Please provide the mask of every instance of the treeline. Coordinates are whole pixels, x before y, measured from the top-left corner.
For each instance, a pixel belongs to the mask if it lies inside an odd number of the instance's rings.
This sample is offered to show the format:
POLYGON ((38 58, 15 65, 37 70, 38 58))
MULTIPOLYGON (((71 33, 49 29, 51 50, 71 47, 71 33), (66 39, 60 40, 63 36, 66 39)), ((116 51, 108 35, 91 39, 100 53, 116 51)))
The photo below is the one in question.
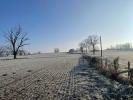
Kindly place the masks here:
POLYGON ((95 53, 95 52, 99 50, 99 47, 97 46, 100 42, 99 39, 100 41, 100 37, 96 35, 89 35, 88 37, 81 42, 80 41, 79 47, 80 45, 80 50, 82 53, 86 53, 93 52, 94 55, 95 53))
MULTIPOLYGON (((12 51, 7 47, 5 46, 0 46, 0 57, 5 57, 11 55, 13 55, 12 51)), ((22 56, 23 55, 30 55, 31 53, 25 50, 21 49, 20 49, 17 54, 18 55, 22 56)))
POLYGON ((112 46, 109 48, 106 49, 109 50, 133 50, 132 45, 132 43, 126 43, 122 44, 118 44, 114 46, 112 46))

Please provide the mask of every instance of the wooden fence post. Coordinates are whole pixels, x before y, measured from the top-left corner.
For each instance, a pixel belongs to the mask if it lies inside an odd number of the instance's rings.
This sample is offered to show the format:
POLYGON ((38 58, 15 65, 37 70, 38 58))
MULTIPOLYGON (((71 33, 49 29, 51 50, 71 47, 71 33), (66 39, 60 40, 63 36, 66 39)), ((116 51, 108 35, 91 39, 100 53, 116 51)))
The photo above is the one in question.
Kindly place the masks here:
POLYGON ((116 73, 117 73, 119 66, 119 57, 118 57, 114 59, 114 68, 116 73))
POLYGON ((129 69, 128 74, 128 79, 130 79, 130 62, 128 60, 128 71, 129 69))
POLYGON ((103 58, 101 56, 101 68, 103 68, 103 58))
POLYGON ((132 83, 133 79, 133 69, 130 68, 130 64, 131 65, 129 61, 128 62, 128 78, 130 83, 132 83))
POLYGON ((133 78, 133 69, 130 69, 130 81, 132 84, 133 78))
POLYGON ((100 37, 100 42, 101 54, 101 58, 103 56, 102 49, 102 44, 101 35, 100 37))
POLYGON ((106 57, 105 62, 105 68, 108 69, 107 66, 108 68, 108 59, 106 57))

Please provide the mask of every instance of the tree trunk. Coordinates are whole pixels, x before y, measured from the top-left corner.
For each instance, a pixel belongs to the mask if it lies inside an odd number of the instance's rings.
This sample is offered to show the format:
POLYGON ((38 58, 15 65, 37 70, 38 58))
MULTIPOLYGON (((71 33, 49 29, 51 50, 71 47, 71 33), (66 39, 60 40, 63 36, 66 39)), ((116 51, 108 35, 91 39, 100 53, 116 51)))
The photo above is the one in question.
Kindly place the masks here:
POLYGON ((16 59, 16 54, 14 54, 14 59, 16 59))
POLYGON ((14 55, 14 59, 16 59, 17 53, 15 52, 12 54, 14 55))

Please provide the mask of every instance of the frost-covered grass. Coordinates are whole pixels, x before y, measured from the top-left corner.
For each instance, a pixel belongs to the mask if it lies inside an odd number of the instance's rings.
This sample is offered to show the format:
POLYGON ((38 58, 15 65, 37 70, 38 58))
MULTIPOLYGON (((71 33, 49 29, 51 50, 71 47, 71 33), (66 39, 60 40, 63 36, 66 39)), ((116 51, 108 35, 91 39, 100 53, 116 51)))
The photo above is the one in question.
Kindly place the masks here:
MULTIPOLYGON (((84 61, 79 54, 68 54, 62 53, 58 54, 54 54, 50 53, 52 54, 48 54, 32 55, 28 56, 18 57, 19 59, 14 60, 10 58, 1 58, 0 63, 0 100, 101 100, 106 99, 104 100, 116 99, 117 96, 119 96, 118 98, 128 97, 128 96, 132 95, 132 91, 131 93, 125 93, 125 92, 128 87, 129 86, 124 86, 101 75, 98 72, 94 67, 88 65, 87 61, 84 61), (122 86, 122 90, 120 92, 120 90, 122 86)), ((124 100, 126 99, 121 99, 124 100)))
MULTIPOLYGON (((106 57, 110 58, 114 58, 119 56, 120 58, 120 64, 126 65, 121 67, 127 67, 128 60, 129 61, 130 61, 132 66, 130 67, 133 67, 133 51, 123 51, 109 50, 105 50, 107 51, 103 51, 103 56, 106 57)), ((100 52, 96 54, 99 55, 100 55, 100 53, 100 52)))
POLYGON ((62 54, 64 53, 60 54, 54 54, 50 53, 52 54, 42 54, 34 55, 18 57, 18 59, 15 59, 15 60, 10 57, 10 58, 5 57, 7 58, 2 57, 0 60, 0 75, 4 74, 5 73, 19 72, 25 70, 25 71, 29 69, 36 70, 41 68, 45 68, 43 67, 56 63, 61 63, 66 61, 66 59, 68 59, 73 58, 71 59, 77 58, 78 60, 79 55, 74 56, 76 55, 62 54))
MULTIPOLYGON (((122 71, 129 69, 128 68, 128 61, 130 61, 131 66, 129 67, 133 68, 133 51, 127 51, 113 50, 104 50, 103 53, 103 57, 107 58, 112 61, 113 61, 113 59, 119 56, 120 60, 119 58, 119 69, 117 70, 122 71)), ((128 76, 128 73, 125 73, 123 74, 120 75, 126 77, 128 76)), ((97 53, 95 54, 100 56, 100 52, 95 52, 97 53)))
MULTIPOLYGON (((6 97, 6 99, 15 97, 13 96, 15 95, 19 95, 18 92, 20 92, 21 94, 20 98, 19 97, 17 98, 18 100, 23 97, 28 96, 26 100, 28 100, 28 98, 30 98, 31 93, 34 97, 36 95, 32 93, 35 93, 37 84, 36 81, 38 82, 42 80, 44 81, 40 83, 43 84, 40 86, 45 87, 45 90, 51 90, 49 93, 57 87, 59 86, 55 83, 57 82, 58 84, 63 81, 65 81, 65 78, 68 78, 68 74, 73 68, 75 66, 78 64, 78 60, 80 56, 80 55, 77 54, 73 55, 63 53, 59 54, 54 54, 50 53, 52 54, 48 54, 32 55, 28 56, 18 57, 18 59, 13 59, 5 57, 0 59, 0 93, 1 97, 6 97), (53 84, 54 84, 54 86, 50 86, 53 84), (27 93, 23 95, 22 93, 23 93, 27 93), (49 89, 50 88, 52 89, 49 89), (28 90, 25 90, 26 89, 28 90), (12 91, 14 92, 11 92, 12 91)), ((42 93, 43 95, 45 94, 46 96, 47 93, 42 93)), ((41 90, 39 90, 40 91, 41 93, 41 90)), ((40 88, 39 86, 38 88, 40 88)))

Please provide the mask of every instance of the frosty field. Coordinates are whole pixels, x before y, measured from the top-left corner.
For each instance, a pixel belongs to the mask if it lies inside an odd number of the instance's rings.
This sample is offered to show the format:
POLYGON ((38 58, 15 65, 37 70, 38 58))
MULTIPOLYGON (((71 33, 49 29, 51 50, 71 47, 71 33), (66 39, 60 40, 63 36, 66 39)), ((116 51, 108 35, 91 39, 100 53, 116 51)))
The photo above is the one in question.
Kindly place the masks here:
MULTIPOLYGON (((81 55, 77 55, 59 54, 43 54, 39 55, 34 55, 26 57, 22 57, 16 60, 9 59, 5 58, 2 58, 0 61, 0 91, 1 97, 6 97, 6 99, 5 100, 9 98, 14 98, 14 95, 20 95, 16 92, 24 91, 24 96, 23 93, 20 98, 16 98, 19 100, 21 97, 22 99, 22 95, 25 97, 25 95, 28 96, 27 98, 31 99, 33 94, 31 96, 30 92, 34 93, 30 91, 34 91, 35 90, 32 90, 36 83, 37 82, 43 80, 42 86, 46 89, 42 92, 47 91, 47 93, 49 89, 48 88, 53 88, 54 91, 56 89, 54 88, 59 88, 58 85, 61 82, 65 81, 69 72, 73 69, 73 67, 77 65, 78 64, 78 60, 80 56, 81 55), (26 91, 28 91, 28 93, 25 92, 26 91), (47 89, 45 88, 47 87, 47 89), (8 97, 7 95, 8 93, 8 97), (46 87, 45 86, 46 84, 46 87), (26 89, 28 90, 25 90, 26 89), (10 92, 11 91, 13 92, 10 92)), ((51 90, 49 93, 52 92, 51 90)), ((37 85, 38 87, 38 82, 37 85)), ((40 89, 39 91, 41 92, 40 89)), ((43 92, 42 94, 44 94, 43 92)))
MULTIPOLYGON (((41 54, 28 56, 18 57, 19 59, 14 60, 9 57, 10 58, 1 58, 0 61, 0 100, 104 100, 102 99, 108 100, 117 96, 117 93, 120 93, 119 88, 123 87, 127 87, 129 86, 124 86, 119 84, 119 83, 106 78, 102 75, 100 75, 94 67, 88 66, 87 62, 83 60, 79 54, 68 54, 64 53, 54 54, 50 53, 52 54, 41 54)), ((130 92, 128 92, 128 97, 130 96, 130 92)), ((123 95, 124 94, 120 94, 119 96, 123 95)), ((122 92, 124 91, 126 90, 122 90, 122 92)))
MULTIPOLYGON (((127 68, 128 61, 130 61, 132 69, 133 67, 133 51, 124 51, 110 50, 106 50, 104 51, 103 52, 103 57, 105 57, 106 59, 106 57, 112 60, 117 57, 119 56, 120 60, 119 58, 120 67, 121 69, 126 68, 127 68)), ((100 52, 97 52, 96 55, 100 56, 100 52)))
MULTIPOLYGON (((120 64, 125 64, 126 66, 124 67, 126 67, 129 60, 131 63, 131 65, 133 65, 133 51, 104 51, 103 54, 105 57, 113 57, 111 58, 118 57, 119 55, 120 59, 120 64)), ((133 66, 132 66, 132 67, 133 67, 133 66)))

